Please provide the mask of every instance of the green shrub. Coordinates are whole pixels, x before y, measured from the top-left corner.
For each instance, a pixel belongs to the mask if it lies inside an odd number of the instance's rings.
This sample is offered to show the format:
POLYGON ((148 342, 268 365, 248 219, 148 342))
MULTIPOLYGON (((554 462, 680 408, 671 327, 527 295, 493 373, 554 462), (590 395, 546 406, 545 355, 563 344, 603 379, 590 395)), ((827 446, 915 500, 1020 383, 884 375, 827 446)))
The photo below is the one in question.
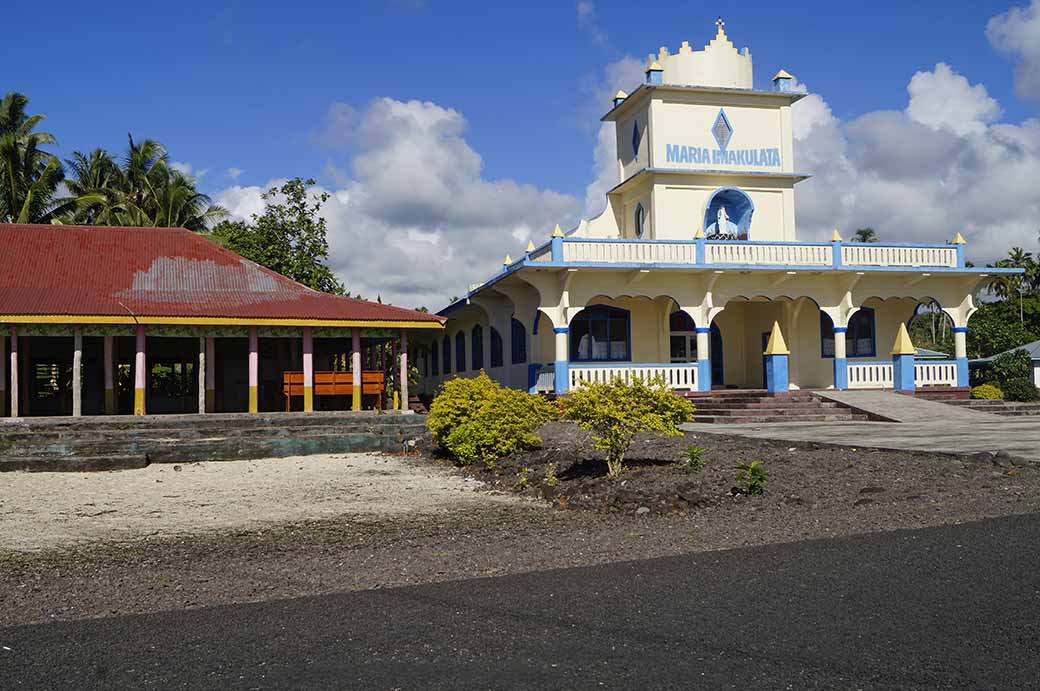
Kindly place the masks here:
POLYGON ((554 489, 558 484, 559 480, 556 470, 556 463, 548 463, 546 468, 544 481, 547 486, 554 489))
POLYGON ((740 471, 737 476, 737 482, 743 485, 739 488, 743 494, 752 496, 763 495, 768 478, 765 472, 761 461, 755 460, 749 463, 738 465, 736 468, 740 471))
POLYGON ((970 395, 970 399, 985 400, 1002 400, 1005 394, 995 385, 987 383, 972 388, 970 395))
POLYGON ((543 424, 557 417, 556 408, 542 397, 511 389, 502 388, 482 371, 478 377, 452 379, 444 383, 440 392, 431 405, 427 425, 438 444, 464 466, 479 460, 489 464, 496 458, 537 447, 541 440, 534 433, 543 424))
POLYGON ((1030 378, 1018 378, 1006 382, 1004 386, 1004 396, 1006 401, 1025 402, 1030 402, 1038 400, 1040 393, 1030 378))
POLYGON ((1030 378, 1032 374, 1032 365, 1030 357, 1027 351, 1020 349, 1007 353, 1002 354, 992 359, 992 371, 997 380, 1006 391, 1006 385, 1011 381, 1030 378))
POLYGON ((607 452, 608 479, 616 479, 622 474, 624 457, 636 434, 642 432, 655 432, 664 436, 678 436, 682 434, 677 425, 688 420, 695 409, 689 401, 672 393, 659 377, 648 384, 636 377, 630 384, 617 379, 607 383, 584 384, 562 402, 564 418, 575 421, 581 428, 594 432, 594 446, 607 452))
POLYGON ((687 472, 700 472, 706 467, 707 461, 703 456, 705 450, 699 446, 691 445, 687 450, 687 458, 680 463, 680 467, 687 472))

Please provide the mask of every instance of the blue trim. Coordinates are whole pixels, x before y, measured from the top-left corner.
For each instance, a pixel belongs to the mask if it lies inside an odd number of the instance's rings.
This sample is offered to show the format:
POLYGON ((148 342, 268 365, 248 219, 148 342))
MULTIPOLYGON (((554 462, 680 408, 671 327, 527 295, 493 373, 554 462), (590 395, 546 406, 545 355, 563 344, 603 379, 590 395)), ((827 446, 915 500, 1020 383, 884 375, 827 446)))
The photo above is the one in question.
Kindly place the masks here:
POLYGON ((697 265, 702 265, 706 264, 706 238, 702 237, 695 240, 696 246, 695 261, 697 265))
POLYGON ((672 362, 664 363, 624 362, 592 362, 586 361, 578 362, 570 361, 571 365, 579 369, 586 366, 597 368, 622 368, 635 366, 644 367, 660 367, 662 368, 673 367, 677 368, 682 367, 689 367, 695 363, 689 362, 678 363, 672 362))
POLYGON ((710 359, 697 359, 698 385, 698 391, 710 391, 712 384, 712 364, 710 359))
POLYGON ((788 355, 783 354, 765 355, 766 377, 766 387, 769 392, 787 392, 789 388, 788 363, 788 355))
POLYGON ((968 359, 966 358, 958 358, 955 360, 957 367, 957 387, 965 387, 969 386, 969 370, 968 359))
POLYGON ((695 328, 695 332, 699 334, 702 333, 710 333, 711 329, 711 327, 702 327, 698 326, 696 327, 695 328))
POLYGON ((537 382, 539 371, 541 368, 541 364, 537 363, 532 363, 528 365, 528 392, 533 394, 537 392, 537 382))
POLYGON ((553 237, 550 242, 551 248, 551 258, 553 262, 564 262, 563 249, 563 245, 564 237, 553 237))
POLYGON ((915 371, 914 373, 915 357, 911 354, 893 356, 893 379, 894 389, 900 391, 911 391, 915 390, 915 371))
POLYGON ((834 388, 841 390, 848 388, 848 361, 844 358, 835 358, 833 363, 834 369, 834 388))
POLYGON ((719 112, 713 122, 710 130, 713 137, 718 145, 720 150, 725 153, 730 142, 736 132, 724 111, 724 107, 720 107, 719 112), (729 131, 728 137, 725 142, 720 140, 715 130, 720 121, 724 122, 729 131))
POLYGON ((963 243, 956 245, 957 259, 957 267, 963 267, 966 265, 964 247, 963 243))
MULTIPOLYGON (((756 208, 752 199, 746 192, 736 187, 727 186, 718 188, 709 196, 705 211, 705 216, 703 220, 703 228, 707 232, 713 225, 717 226, 717 220, 708 221, 712 216, 712 206, 718 196, 723 195, 723 200, 729 200, 725 195, 734 194, 740 195, 743 206, 738 206, 737 202, 732 202, 727 211, 731 208, 736 212, 743 209, 738 218, 731 217, 730 221, 737 229, 738 233, 749 233, 754 212, 756 208)), ((714 232, 723 232, 728 233, 730 229, 721 230, 716 227, 714 232)), ((739 240, 729 242, 752 242, 739 240)))
POLYGON ((843 326, 837 327, 839 326, 836 326, 832 328, 835 333, 846 333, 847 331, 847 327, 843 326))
POLYGON ((553 329, 553 333, 556 334, 564 334, 569 333, 569 327, 554 327, 553 329))
POLYGON ((953 332, 956 333, 967 333, 968 329, 969 328, 965 326, 959 327, 955 326, 954 328, 953 326, 953 332))
POLYGON ((646 70, 646 83, 655 86, 663 84, 663 70, 646 70))
POLYGON ((569 390, 569 363, 565 360, 558 360, 554 362, 554 392, 557 394, 566 394, 569 390))
POLYGON ((832 251, 832 268, 836 269, 842 266, 842 253, 841 251, 842 241, 831 241, 832 251))
MULTIPOLYGON (((608 320, 611 312, 624 317, 626 326, 625 342, 626 350, 624 358, 610 358, 603 360, 584 359, 575 355, 577 349, 573 341, 575 335, 571 330, 568 342, 568 353, 570 360, 576 363, 611 362, 631 361, 631 318, 630 311, 622 308, 601 304, 587 305, 571 321, 571 328, 578 321, 583 319, 590 324, 587 333, 591 334, 591 321, 589 315, 595 312, 605 312, 608 320)), ((611 335, 608 330, 608 344, 611 335)))

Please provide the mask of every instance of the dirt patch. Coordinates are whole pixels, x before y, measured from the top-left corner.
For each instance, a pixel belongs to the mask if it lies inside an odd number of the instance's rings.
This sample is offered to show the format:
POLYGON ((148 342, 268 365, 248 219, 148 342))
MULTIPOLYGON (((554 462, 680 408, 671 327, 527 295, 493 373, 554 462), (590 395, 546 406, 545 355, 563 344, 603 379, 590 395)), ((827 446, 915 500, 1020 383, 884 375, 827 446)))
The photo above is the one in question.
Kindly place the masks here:
MULTIPOLYGON (((625 472, 619 480, 607 480, 603 453, 593 449, 589 434, 571 423, 552 423, 542 429, 543 446, 538 450, 498 460, 491 469, 479 464, 458 471, 481 481, 483 489, 538 498, 557 508, 587 510, 603 513, 651 514, 742 517, 791 512, 811 513, 816 519, 842 525, 850 511, 860 512, 865 523, 881 529, 917 524, 909 517, 928 511, 989 515, 1014 510, 1017 505, 1040 507, 1040 472, 1035 464, 1015 465, 1007 455, 952 456, 948 454, 891 451, 691 433, 678 437, 638 436, 627 455, 625 472), (765 495, 751 498, 740 491, 736 465, 760 460, 768 477, 765 495), (705 466, 700 472, 687 471, 682 464, 690 446, 702 447, 705 466), (554 487, 548 480, 550 465, 558 478, 554 487)), ((430 460, 444 463, 433 453, 430 460)))

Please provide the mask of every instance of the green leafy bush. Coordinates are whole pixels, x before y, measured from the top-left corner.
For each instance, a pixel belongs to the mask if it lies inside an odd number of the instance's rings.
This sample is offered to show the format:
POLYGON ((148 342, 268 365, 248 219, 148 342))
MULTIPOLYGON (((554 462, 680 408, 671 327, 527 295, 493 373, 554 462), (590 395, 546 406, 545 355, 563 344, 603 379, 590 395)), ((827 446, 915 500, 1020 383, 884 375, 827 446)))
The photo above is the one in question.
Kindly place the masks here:
POLYGON ((738 465, 736 468, 740 471, 737 476, 737 482, 741 483, 740 490, 743 494, 751 496, 763 495, 768 478, 764 470, 762 462, 758 460, 754 460, 749 463, 738 465))
POLYGON ((986 383, 972 388, 970 395, 970 399, 985 400, 1003 400, 1004 394, 996 385, 986 383))
POLYGON ((1038 391, 1031 378, 1019 378, 1010 380, 1004 384, 1004 396, 1006 401, 1025 402, 1031 402, 1040 399, 1040 391, 1038 391))
POLYGON ((677 425, 688 420, 694 411, 693 403, 670 392, 661 378, 655 378, 649 384, 638 378, 629 383, 616 379, 608 383, 594 383, 581 386, 562 402, 564 418, 575 421, 581 428, 594 432, 594 446, 607 452, 608 479, 616 479, 622 474, 624 458, 636 434, 642 432, 655 432, 664 436, 678 436, 682 434, 677 425))
POLYGON ((516 390, 502 388, 482 371, 479 376, 472 378, 457 378, 446 381, 431 406, 427 424, 438 444, 464 466, 479 460, 489 463, 495 459, 515 452, 537 447, 541 440, 534 433, 543 424, 556 418, 557 412, 553 405, 541 397, 516 390))
POLYGON ((1030 357, 1027 351, 1021 349, 999 355, 992 360, 992 372, 1001 385, 1006 389, 1006 385, 1013 380, 1028 379, 1032 373, 1032 365, 1030 357))

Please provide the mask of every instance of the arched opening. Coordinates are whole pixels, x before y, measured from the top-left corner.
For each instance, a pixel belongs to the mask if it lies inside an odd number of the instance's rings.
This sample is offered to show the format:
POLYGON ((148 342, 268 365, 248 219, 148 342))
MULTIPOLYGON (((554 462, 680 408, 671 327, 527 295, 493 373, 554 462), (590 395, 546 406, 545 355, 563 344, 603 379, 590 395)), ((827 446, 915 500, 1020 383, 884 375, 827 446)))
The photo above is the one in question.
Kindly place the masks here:
POLYGON ((918 350, 918 357, 922 359, 938 359, 951 357, 955 350, 953 331, 953 321, 949 316, 933 298, 920 303, 915 308, 914 313, 907 325, 908 331, 912 341, 918 350))
POLYGON ((716 189, 709 201, 706 210, 703 225, 705 235, 710 238, 721 239, 736 239, 745 240, 749 238, 749 233, 754 211, 754 205, 750 197, 739 188, 727 188, 716 189))
POLYGON ((570 361, 575 362, 623 362, 631 360, 631 327, 629 310, 603 305, 592 305, 579 312, 572 320, 569 328, 570 338, 570 361))
MULTIPOLYGON (((677 310, 672 312, 669 318, 670 338, 670 363, 694 362, 697 360, 697 349, 696 326, 692 318, 684 310, 677 310)), ((724 386, 724 376, 723 345, 721 332, 718 326, 712 322, 709 333, 709 357, 711 361, 712 381, 712 386, 724 386)))

